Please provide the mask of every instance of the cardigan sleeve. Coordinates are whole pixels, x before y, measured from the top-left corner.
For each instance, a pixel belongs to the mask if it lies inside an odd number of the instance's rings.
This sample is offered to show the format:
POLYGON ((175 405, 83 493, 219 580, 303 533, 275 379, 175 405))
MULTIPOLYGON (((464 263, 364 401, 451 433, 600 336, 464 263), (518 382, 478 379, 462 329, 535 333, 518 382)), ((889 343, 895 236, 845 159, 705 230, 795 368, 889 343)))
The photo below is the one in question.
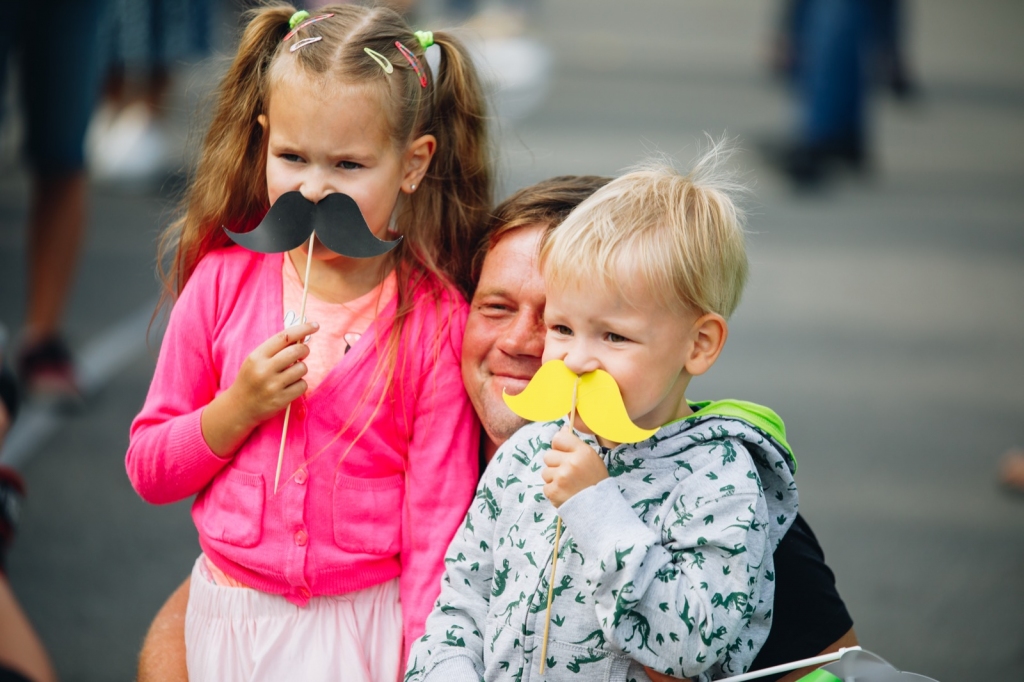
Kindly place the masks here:
POLYGON ((218 457, 211 451, 202 434, 200 420, 203 408, 215 397, 219 378, 212 352, 220 274, 216 259, 208 256, 199 264, 172 310, 161 346, 153 379, 144 406, 131 425, 126 461, 126 468, 131 483, 140 496, 154 504, 172 503, 193 495, 203 489, 231 459, 218 457))
MULTIPOLYGON (((413 642, 423 634, 425 621, 440 591, 445 551, 462 521, 473 495, 478 475, 479 425, 462 382, 460 366, 461 347, 466 315, 466 304, 459 298, 454 300, 449 315, 442 304, 439 315, 448 317, 438 336, 440 347, 432 367, 421 374, 416 396, 406 476, 406 502, 403 509, 402 569, 400 587, 404 626, 404 653, 406 661, 413 642)), ((418 339, 427 355, 431 357, 432 334, 418 339)), ((433 308, 421 301, 420 306, 433 308)))

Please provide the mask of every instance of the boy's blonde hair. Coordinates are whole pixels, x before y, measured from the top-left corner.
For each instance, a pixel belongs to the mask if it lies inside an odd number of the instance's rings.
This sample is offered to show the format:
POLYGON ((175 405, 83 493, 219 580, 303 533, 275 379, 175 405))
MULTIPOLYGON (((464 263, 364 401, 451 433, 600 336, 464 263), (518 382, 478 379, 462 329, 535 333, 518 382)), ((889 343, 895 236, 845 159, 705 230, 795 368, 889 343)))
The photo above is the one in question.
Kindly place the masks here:
POLYGON ((738 305, 747 275, 748 266, 744 243, 743 215, 732 197, 744 189, 722 165, 731 151, 720 141, 699 159, 692 171, 685 176, 663 162, 646 162, 604 186, 583 202, 559 226, 544 237, 539 262, 547 285, 561 288, 571 286, 584 291, 598 282, 635 304, 637 295, 651 298, 672 312, 715 313, 728 318, 738 305))

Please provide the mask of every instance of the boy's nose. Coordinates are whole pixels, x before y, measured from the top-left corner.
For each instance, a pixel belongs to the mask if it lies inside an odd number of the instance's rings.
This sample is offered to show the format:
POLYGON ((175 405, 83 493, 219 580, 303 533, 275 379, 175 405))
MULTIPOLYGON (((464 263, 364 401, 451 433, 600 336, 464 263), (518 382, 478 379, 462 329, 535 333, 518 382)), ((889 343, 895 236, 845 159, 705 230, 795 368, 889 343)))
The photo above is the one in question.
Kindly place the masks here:
POLYGON ((568 369, 578 375, 582 375, 600 368, 600 363, 593 355, 587 352, 585 348, 580 347, 571 349, 562 360, 568 369))

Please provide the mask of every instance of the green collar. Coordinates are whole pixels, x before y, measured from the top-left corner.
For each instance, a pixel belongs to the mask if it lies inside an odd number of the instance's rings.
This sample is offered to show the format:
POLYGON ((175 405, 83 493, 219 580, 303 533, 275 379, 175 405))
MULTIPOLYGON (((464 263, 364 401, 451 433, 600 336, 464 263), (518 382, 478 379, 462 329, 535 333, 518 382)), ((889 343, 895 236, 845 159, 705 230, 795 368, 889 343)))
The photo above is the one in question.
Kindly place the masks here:
POLYGON ((778 414, 769 408, 751 402, 731 399, 726 399, 715 401, 687 401, 694 413, 690 416, 685 418, 685 421, 694 421, 703 417, 716 416, 741 420, 753 426, 779 444, 793 461, 794 473, 796 469, 796 459, 786 439, 785 424, 778 414))

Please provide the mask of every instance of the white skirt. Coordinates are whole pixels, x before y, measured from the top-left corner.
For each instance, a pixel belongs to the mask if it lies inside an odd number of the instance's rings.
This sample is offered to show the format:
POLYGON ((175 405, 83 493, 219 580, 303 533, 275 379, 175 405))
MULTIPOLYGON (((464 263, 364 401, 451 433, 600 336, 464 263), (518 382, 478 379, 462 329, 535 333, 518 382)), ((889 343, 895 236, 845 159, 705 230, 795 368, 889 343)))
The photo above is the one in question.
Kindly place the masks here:
POLYGON ((355 682, 397 682, 405 671, 402 664, 403 634, 398 579, 345 595, 313 597, 306 607, 299 607, 281 597, 246 588, 220 586, 213 583, 201 565, 207 559, 201 554, 192 571, 185 627, 186 655, 190 682, 245 682, 293 680, 355 682))

